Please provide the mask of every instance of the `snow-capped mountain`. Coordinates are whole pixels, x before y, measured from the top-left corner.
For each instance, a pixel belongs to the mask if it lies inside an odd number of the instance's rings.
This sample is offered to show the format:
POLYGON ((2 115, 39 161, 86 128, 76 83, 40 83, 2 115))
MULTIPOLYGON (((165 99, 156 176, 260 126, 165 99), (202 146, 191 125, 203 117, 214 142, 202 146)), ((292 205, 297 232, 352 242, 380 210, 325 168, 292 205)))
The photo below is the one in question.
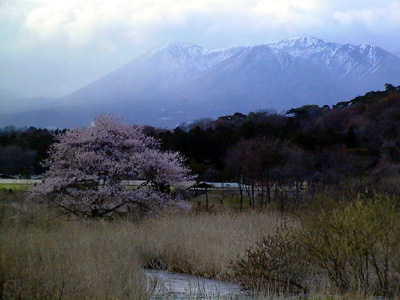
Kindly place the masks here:
POLYGON ((386 64, 384 63, 390 61, 390 54, 382 49, 373 45, 361 45, 357 46, 348 44, 344 45, 333 43, 327 43, 319 39, 311 37, 301 37, 299 38, 283 40, 277 43, 268 45, 272 48, 282 50, 297 58, 309 59, 312 63, 319 65, 324 64, 328 70, 341 78, 345 78, 360 79, 376 72, 386 64))
POLYGON ((279 111, 307 104, 333 104, 339 101, 347 100, 371 90, 382 89, 385 83, 400 85, 400 58, 372 45, 342 45, 334 43, 328 43, 312 37, 299 37, 274 43, 249 47, 237 47, 215 50, 209 50, 193 44, 183 43, 164 45, 154 49, 106 76, 58 100, 57 105, 51 108, 16 114, 0 114, 0 126, 9 125, 59 126, 58 127, 87 125, 96 113, 105 112, 117 114, 129 122, 165 127, 173 127, 182 122, 189 122, 202 117, 216 117, 237 112, 245 113, 261 109, 273 108, 279 111))

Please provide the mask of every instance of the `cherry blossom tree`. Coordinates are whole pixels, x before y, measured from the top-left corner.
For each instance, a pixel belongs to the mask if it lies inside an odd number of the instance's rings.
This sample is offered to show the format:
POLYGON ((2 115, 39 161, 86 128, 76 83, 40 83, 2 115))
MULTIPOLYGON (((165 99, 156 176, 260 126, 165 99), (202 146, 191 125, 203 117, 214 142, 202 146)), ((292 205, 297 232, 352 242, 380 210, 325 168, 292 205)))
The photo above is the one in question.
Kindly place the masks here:
POLYGON ((142 127, 135 125, 125 125, 116 116, 100 115, 95 118, 90 127, 83 129, 72 129, 56 135, 57 142, 50 148, 49 157, 43 164, 49 169, 44 175, 44 181, 31 190, 33 195, 43 197, 65 210, 65 213, 92 218, 109 217, 116 214, 125 213, 134 207, 147 208, 179 203, 180 200, 168 193, 170 188, 178 184, 192 179, 189 169, 185 167, 183 157, 176 152, 162 151, 159 142, 153 138, 145 135, 142 127), (135 187, 128 187, 124 184, 125 180, 143 180, 143 183, 135 187))

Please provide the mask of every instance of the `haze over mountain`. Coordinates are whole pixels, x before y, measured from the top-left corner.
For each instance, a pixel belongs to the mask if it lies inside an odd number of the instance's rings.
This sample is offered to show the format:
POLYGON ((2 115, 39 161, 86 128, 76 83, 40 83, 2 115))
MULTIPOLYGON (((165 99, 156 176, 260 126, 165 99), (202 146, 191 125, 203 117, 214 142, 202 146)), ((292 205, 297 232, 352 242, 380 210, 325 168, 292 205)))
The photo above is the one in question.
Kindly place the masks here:
POLYGON ((173 127, 182 122, 190 122, 196 119, 206 117, 216 117, 237 112, 247 113, 254 110, 268 109, 285 110, 307 104, 333 104, 339 101, 345 101, 371 90, 382 89, 385 83, 400 84, 400 58, 374 45, 342 45, 334 43, 328 43, 312 37, 299 37, 270 44, 247 47, 235 47, 217 50, 209 50, 193 44, 181 43, 164 45, 149 52, 91 84, 53 102, 51 107, 13 113, 0 111, 0 126, 10 125, 23 126, 48 126, 67 127, 88 125, 95 114, 105 112, 120 115, 126 122, 164 127, 173 127))

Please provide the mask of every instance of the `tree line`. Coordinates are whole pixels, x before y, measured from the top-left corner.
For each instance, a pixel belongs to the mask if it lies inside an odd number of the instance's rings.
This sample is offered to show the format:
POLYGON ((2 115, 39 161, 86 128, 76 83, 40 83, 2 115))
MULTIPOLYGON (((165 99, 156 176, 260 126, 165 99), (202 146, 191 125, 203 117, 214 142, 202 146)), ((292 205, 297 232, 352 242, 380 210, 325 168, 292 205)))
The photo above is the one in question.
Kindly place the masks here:
MULTIPOLYGON (((163 150, 178 151, 187 158, 187 164, 200 180, 211 181, 235 181, 244 185, 243 193, 248 196, 251 205, 256 205, 256 200, 262 205, 274 200, 273 197, 299 197, 306 184, 307 189, 322 190, 333 187, 342 189, 350 183, 358 190, 371 190, 379 188, 382 192, 399 193, 395 180, 400 174, 400 88, 386 83, 384 91, 373 91, 345 102, 340 102, 332 106, 307 105, 291 109, 285 115, 269 110, 254 112, 247 114, 236 113, 232 115, 222 116, 215 120, 207 119, 198 120, 190 124, 183 124, 171 131, 150 127, 145 128, 146 133, 161 140, 163 150)), ((54 141, 53 132, 43 129, 30 128, 18 129, 8 127, 0 130, 0 173, 26 176, 41 174, 44 170, 39 162, 45 159, 50 146, 54 141)))
POLYGON ((22 177, 28 177, 40 174, 46 169, 39 163, 47 157, 50 147, 55 141, 53 134, 60 132, 59 130, 51 131, 50 130, 32 127, 26 128, 16 128, 12 126, 10 126, 0 129, 0 174, 22 177))
POLYGON ((400 169, 400 88, 386 83, 384 91, 372 91, 345 102, 340 102, 332 106, 307 105, 289 110, 284 116, 273 111, 260 111, 245 115, 239 113, 221 117, 216 120, 203 119, 188 125, 184 124, 173 131, 148 129, 149 133, 161 139, 163 146, 167 149, 179 151, 187 157, 190 168, 199 175, 199 179, 207 181, 236 181, 252 188, 243 191, 249 197, 251 206, 255 205, 255 199, 263 205, 277 198, 301 201, 302 190, 315 191, 351 189, 356 192, 375 191, 397 194, 400 192, 397 180, 400 169))

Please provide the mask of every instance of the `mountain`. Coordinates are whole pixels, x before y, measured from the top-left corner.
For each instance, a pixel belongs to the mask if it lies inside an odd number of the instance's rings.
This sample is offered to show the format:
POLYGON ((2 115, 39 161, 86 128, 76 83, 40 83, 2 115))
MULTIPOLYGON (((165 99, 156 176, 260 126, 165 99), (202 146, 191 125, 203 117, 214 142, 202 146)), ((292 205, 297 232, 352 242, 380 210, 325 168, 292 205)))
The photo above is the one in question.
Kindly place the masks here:
POLYGON ((105 112, 120 115, 127 122, 164 127, 173 127, 182 122, 189 122, 199 118, 212 117, 238 112, 247 113, 251 111, 270 108, 280 111, 308 104, 331 104, 350 99, 373 89, 381 89, 385 83, 400 84, 400 58, 372 45, 342 45, 334 43, 328 43, 312 37, 299 37, 274 43, 249 47, 237 47, 215 50, 208 50, 196 45, 187 43, 169 44, 154 49, 93 83, 57 100, 56 106, 16 113, 0 114, 0 126, 13 124, 18 126, 25 125, 66 127, 88 125, 95 114, 105 112))

